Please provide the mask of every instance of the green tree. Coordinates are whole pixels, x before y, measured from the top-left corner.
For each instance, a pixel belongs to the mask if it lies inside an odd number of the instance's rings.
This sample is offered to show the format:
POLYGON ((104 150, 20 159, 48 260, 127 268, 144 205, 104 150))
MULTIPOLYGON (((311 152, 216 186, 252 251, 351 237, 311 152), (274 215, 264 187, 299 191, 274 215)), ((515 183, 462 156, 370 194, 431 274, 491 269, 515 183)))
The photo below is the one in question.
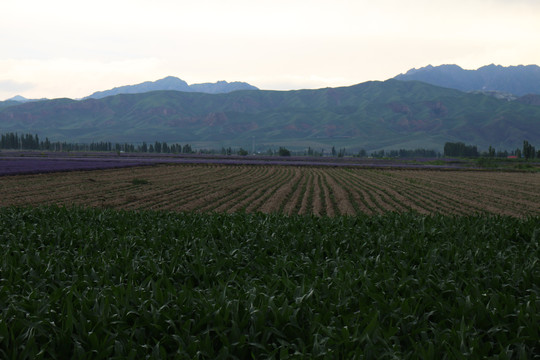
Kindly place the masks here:
POLYGON ((452 143, 447 141, 444 146, 444 156, 471 157, 477 157, 478 153, 477 146, 467 145, 461 142, 452 143))
POLYGON ((278 152, 279 156, 291 156, 291 154, 289 150, 283 147, 280 147, 278 152))
POLYGON ((535 157, 535 147, 530 144, 527 140, 524 140, 523 145, 523 155, 525 159, 531 159, 535 157))
POLYGON ((191 146, 189 144, 185 144, 182 149, 182 152, 185 153, 191 153, 193 152, 191 146))

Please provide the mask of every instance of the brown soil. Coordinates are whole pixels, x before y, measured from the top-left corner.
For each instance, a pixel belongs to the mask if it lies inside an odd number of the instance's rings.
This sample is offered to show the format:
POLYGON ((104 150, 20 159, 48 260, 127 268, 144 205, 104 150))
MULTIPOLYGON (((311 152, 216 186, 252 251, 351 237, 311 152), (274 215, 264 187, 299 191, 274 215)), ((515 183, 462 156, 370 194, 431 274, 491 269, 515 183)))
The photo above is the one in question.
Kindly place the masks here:
POLYGON ((511 173, 480 171, 381 170, 271 166, 185 165, 173 164, 144 167, 30 175, 5 176, 0 178, 0 206, 49 204, 109 207, 120 209, 152 209, 182 211, 251 211, 295 213, 324 215, 353 214, 357 211, 369 214, 391 211, 416 211, 420 213, 471 214, 484 212, 503 215, 522 216, 540 214, 540 174, 530 173, 511 173), (135 179, 147 180, 148 184, 138 184, 135 179))

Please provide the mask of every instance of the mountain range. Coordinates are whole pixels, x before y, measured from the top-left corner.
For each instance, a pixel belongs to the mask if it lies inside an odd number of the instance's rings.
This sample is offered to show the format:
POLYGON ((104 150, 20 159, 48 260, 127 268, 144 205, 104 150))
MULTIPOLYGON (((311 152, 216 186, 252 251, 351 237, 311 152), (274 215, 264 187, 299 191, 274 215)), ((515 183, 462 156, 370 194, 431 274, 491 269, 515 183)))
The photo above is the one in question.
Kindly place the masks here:
POLYGON ((425 82, 434 85, 465 91, 487 91, 489 95, 497 95, 508 98, 510 94, 517 96, 521 96, 529 94, 540 94, 540 67, 536 65, 524 65, 504 67, 499 65, 490 65, 481 67, 476 70, 464 70, 460 66, 456 65, 427 66, 419 69, 412 69, 403 74, 396 76, 395 79, 404 81, 413 80, 425 82))
POLYGON ((292 149, 344 147, 352 150, 362 148, 367 150, 428 148, 441 150, 446 141, 461 141, 486 149, 490 145, 498 149, 514 149, 527 140, 534 145, 540 143, 540 108, 537 95, 522 96, 511 102, 479 93, 470 93, 417 81, 390 80, 384 81, 371 81, 347 87, 286 91, 244 90, 215 94, 166 90, 109 96, 97 99, 89 98, 84 100, 58 99, 0 107, 0 132, 38 133, 41 138, 48 137, 52 140, 87 143, 95 141, 130 142, 134 143, 159 141, 189 143, 196 147, 219 148, 223 146, 241 146, 250 149, 253 143, 258 150, 265 150, 269 147, 285 146, 292 149))
POLYGON ((152 91, 169 90, 188 92, 198 92, 214 94, 231 92, 241 90, 258 90, 258 88, 247 83, 243 82, 235 82, 219 81, 215 83, 205 83, 188 85, 185 81, 173 76, 168 76, 168 77, 152 82, 149 81, 135 85, 130 85, 118 87, 108 90, 96 92, 84 98, 85 99, 92 98, 97 99, 120 94, 128 94, 143 93, 152 91))

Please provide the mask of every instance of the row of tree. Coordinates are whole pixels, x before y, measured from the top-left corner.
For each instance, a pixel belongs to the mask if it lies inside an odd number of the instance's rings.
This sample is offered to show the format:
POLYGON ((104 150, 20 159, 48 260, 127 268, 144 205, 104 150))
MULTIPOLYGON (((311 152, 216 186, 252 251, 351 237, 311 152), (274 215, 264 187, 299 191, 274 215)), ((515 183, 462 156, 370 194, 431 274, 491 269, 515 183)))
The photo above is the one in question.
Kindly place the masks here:
POLYGON ((38 135, 27 134, 21 135, 14 133, 5 133, 0 136, 0 149, 40 150, 45 151, 103 151, 157 153, 193 153, 192 145, 186 144, 182 145, 177 143, 169 145, 165 142, 161 142, 157 141, 152 144, 143 143, 138 145, 127 143, 95 142, 84 144, 61 142, 52 142, 47 138, 40 141, 38 135))
MULTIPOLYGON (((370 154, 371 157, 380 158, 386 157, 399 158, 416 158, 420 157, 431 158, 440 157, 441 154, 434 150, 430 149, 421 149, 417 149, 381 150, 377 151, 370 154)), ((343 157, 346 156, 363 157, 367 157, 368 155, 367 151, 362 148, 357 153, 348 152, 346 148, 341 148, 338 150, 333 146, 331 150, 331 156, 343 157)), ((304 155, 311 156, 324 156, 324 148, 320 152, 314 150, 310 147, 309 146, 306 152, 305 150, 304 155)))
POLYGON ((467 145, 462 142, 456 142, 454 143, 450 142, 446 142, 444 146, 444 156, 455 157, 478 157, 479 153, 476 145, 467 145))
POLYGON ((496 157, 501 158, 506 158, 509 156, 514 156, 517 158, 522 158, 529 159, 540 158, 540 150, 536 151, 535 147, 530 144, 527 140, 524 140, 522 149, 518 148, 510 152, 506 150, 498 151, 490 145, 488 151, 480 153, 478 150, 476 145, 467 145, 462 142, 446 142, 444 148, 444 156, 451 157, 478 157, 480 156, 494 158, 496 157))
POLYGON ((371 153, 371 157, 380 158, 384 157, 401 158, 431 158, 440 157, 441 154, 431 149, 423 149, 419 149, 407 150, 408 149, 390 150, 385 152, 385 150, 381 150, 376 152, 371 153))
MULTIPOLYGON (((0 134, 0 149, 10 149, 56 151, 103 151, 157 153, 193 153, 192 145, 186 144, 182 145, 177 143, 172 144, 157 141, 149 144, 145 142, 137 145, 127 143, 93 142, 89 144, 82 144, 62 142, 52 142, 47 138, 41 141, 37 135, 11 133, 0 134)), ((444 157, 495 157, 504 158, 511 156, 528 159, 540 158, 540 150, 536 151, 534 146, 525 140, 522 147, 509 152, 507 150, 497 151, 491 145, 486 152, 479 152, 476 145, 468 145, 462 142, 446 142, 444 146, 444 157)), ((417 149, 411 150, 402 149, 389 151, 381 150, 371 153, 371 157, 382 158, 382 157, 403 158, 426 157, 424 158, 441 157, 440 153, 430 149, 417 149)), ((331 155, 335 157, 351 156, 366 157, 367 151, 362 149, 356 154, 348 154, 345 148, 337 150, 332 146, 331 155)), ((222 148, 221 153, 225 155, 248 155, 248 151, 242 148, 236 151, 230 148, 222 148)), ((278 151, 268 150, 267 155, 291 156, 291 151, 281 146, 278 151)), ((303 154, 309 156, 324 156, 324 148, 319 152, 309 147, 303 154)))
POLYGON ((40 143, 38 135, 27 134, 19 136, 17 133, 8 133, 0 135, 0 149, 39 149, 43 142, 40 143))

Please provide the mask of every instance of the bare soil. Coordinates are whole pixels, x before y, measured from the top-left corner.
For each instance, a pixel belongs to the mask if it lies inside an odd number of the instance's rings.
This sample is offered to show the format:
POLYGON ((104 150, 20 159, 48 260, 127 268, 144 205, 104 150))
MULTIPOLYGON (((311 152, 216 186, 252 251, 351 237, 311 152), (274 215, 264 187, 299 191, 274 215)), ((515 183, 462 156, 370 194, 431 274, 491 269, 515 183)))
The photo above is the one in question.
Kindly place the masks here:
POLYGON ((455 171, 329 168, 302 166, 252 165, 168 164, 163 165, 115 169, 9 176, 0 177, 0 206, 34 206, 43 204, 74 205, 136 210, 147 209, 182 211, 215 211, 224 212, 245 211, 278 212, 334 216, 339 214, 374 213, 413 211, 422 213, 463 214, 484 213, 502 215, 523 216, 540 214, 540 173, 513 173, 482 171, 455 171))

